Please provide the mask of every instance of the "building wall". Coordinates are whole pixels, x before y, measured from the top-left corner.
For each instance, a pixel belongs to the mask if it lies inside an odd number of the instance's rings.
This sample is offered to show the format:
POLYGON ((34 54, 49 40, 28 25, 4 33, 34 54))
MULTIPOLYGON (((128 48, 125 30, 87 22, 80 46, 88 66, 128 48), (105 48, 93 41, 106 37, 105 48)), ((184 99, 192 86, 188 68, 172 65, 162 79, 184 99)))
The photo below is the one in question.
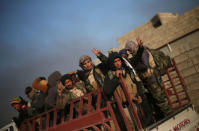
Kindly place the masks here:
POLYGON ((165 12, 161 18, 161 13, 155 15, 159 17, 162 24, 162 25, 158 27, 154 27, 153 24, 153 18, 149 21, 137 28, 125 34, 119 38, 118 39, 119 47, 122 48, 123 48, 126 42, 130 40, 135 40, 138 35, 145 43, 145 45, 146 45, 154 49, 159 48, 165 45, 166 44, 171 42, 175 40, 180 37, 181 37, 195 30, 199 29, 199 6, 187 12, 180 16, 176 15, 173 15, 173 17, 171 17, 171 13, 168 13, 168 19, 165 12), (166 20, 169 19, 168 21, 166 20))
POLYGON ((149 21, 137 28, 125 34, 118 39, 119 47, 123 48, 125 44, 128 40, 135 40, 138 35, 144 42, 144 45, 154 49, 159 49, 161 50, 173 58, 174 58, 180 71, 180 72, 185 80, 189 94, 193 104, 195 105, 195 109, 199 112, 199 14, 199 6, 187 12, 180 16, 178 15, 174 15, 170 13, 159 13, 153 18, 149 21), (160 19, 161 24, 158 28, 153 26, 154 18, 156 17, 160 19), (170 52, 167 43, 173 51, 170 52))

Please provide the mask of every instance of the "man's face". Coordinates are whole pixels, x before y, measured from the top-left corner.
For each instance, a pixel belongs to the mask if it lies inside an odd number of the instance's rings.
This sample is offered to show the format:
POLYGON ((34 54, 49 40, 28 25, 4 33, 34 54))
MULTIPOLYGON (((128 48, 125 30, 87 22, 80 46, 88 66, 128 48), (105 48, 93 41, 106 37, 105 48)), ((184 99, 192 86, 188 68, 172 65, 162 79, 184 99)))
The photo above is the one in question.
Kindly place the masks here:
POLYGON ((20 110, 20 104, 14 104, 13 107, 15 109, 18 111, 20 110))
POLYGON ((34 92, 33 88, 31 92, 27 94, 27 97, 32 100, 33 98, 34 92))
POLYGON ((64 86, 68 89, 72 89, 73 87, 73 85, 72 80, 68 79, 65 80, 65 85, 64 86))
POLYGON ((114 58, 114 65, 116 69, 121 69, 122 65, 121 59, 120 58, 116 58, 115 60, 114 58))
POLYGON ((86 59, 83 63, 83 65, 82 65, 85 70, 91 70, 92 68, 92 62, 89 58, 87 61, 86 59))

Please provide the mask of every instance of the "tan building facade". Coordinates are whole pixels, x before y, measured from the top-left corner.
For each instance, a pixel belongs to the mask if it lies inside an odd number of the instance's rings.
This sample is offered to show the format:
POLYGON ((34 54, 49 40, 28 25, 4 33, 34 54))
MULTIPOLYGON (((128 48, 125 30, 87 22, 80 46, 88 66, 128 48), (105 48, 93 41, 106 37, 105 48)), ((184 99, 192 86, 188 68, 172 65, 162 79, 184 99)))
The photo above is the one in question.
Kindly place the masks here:
POLYGON ((184 79, 188 89, 188 92, 194 105, 196 110, 199 112, 199 5, 197 7, 181 15, 174 14, 170 13, 159 13, 156 15, 149 21, 137 28, 129 32, 118 38, 119 48, 123 48, 126 42, 130 40, 135 40, 138 35, 144 42, 144 44, 150 48, 155 49, 160 49, 168 55, 174 58, 181 73, 184 79))

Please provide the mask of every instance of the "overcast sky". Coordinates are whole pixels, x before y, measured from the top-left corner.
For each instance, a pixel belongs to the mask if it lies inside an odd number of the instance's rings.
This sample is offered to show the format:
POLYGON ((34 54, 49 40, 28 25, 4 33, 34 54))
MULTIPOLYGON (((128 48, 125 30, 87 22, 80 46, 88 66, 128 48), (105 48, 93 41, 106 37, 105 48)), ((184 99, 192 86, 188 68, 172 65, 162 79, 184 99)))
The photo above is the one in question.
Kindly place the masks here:
POLYGON ((60 71, 63 74, 78 69, 78 65, 79 57, 84 54, 88 54, 93 58, 95 58, 91 51, 92 47, 100 48, 104 54, 111 48, 118 48, 117 38, 148 21, 158 12, 169 12, 181 14, 199 5, 199 0, 64 0, 0 0, 0 61, 1 59, 0 69, 0 127, 11 120, 12 116, 17 115, 17 113, 9 104, 9 100, 13 97, 21 95, 26 98, 24 92, 24 87, 31 85, 34 79, 39 76, 43 76, 48 77, 49 74, 56 70, 60 71))

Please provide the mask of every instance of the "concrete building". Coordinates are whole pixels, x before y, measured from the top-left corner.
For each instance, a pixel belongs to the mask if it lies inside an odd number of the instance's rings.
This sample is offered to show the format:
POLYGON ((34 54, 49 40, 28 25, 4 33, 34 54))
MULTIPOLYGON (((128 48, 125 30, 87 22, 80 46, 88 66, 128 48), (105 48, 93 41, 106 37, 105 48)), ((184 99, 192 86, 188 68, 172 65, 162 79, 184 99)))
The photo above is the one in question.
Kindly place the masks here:
POLYGON ((129 32, 118 38, 119 48, 123 48, 125 44, 128 40, 135 40, 138 35, 143 41, 145 45, 153 49, 159 49, 168 55, 174 58, 187 86, 189 95, 190 95, 192 102, 195 106, 195 108, 199 113, 199 5, 197 7, 181 15, 174 14, 170 13, 159 13, 156 15, 149 21, 137 28, 129 32))

